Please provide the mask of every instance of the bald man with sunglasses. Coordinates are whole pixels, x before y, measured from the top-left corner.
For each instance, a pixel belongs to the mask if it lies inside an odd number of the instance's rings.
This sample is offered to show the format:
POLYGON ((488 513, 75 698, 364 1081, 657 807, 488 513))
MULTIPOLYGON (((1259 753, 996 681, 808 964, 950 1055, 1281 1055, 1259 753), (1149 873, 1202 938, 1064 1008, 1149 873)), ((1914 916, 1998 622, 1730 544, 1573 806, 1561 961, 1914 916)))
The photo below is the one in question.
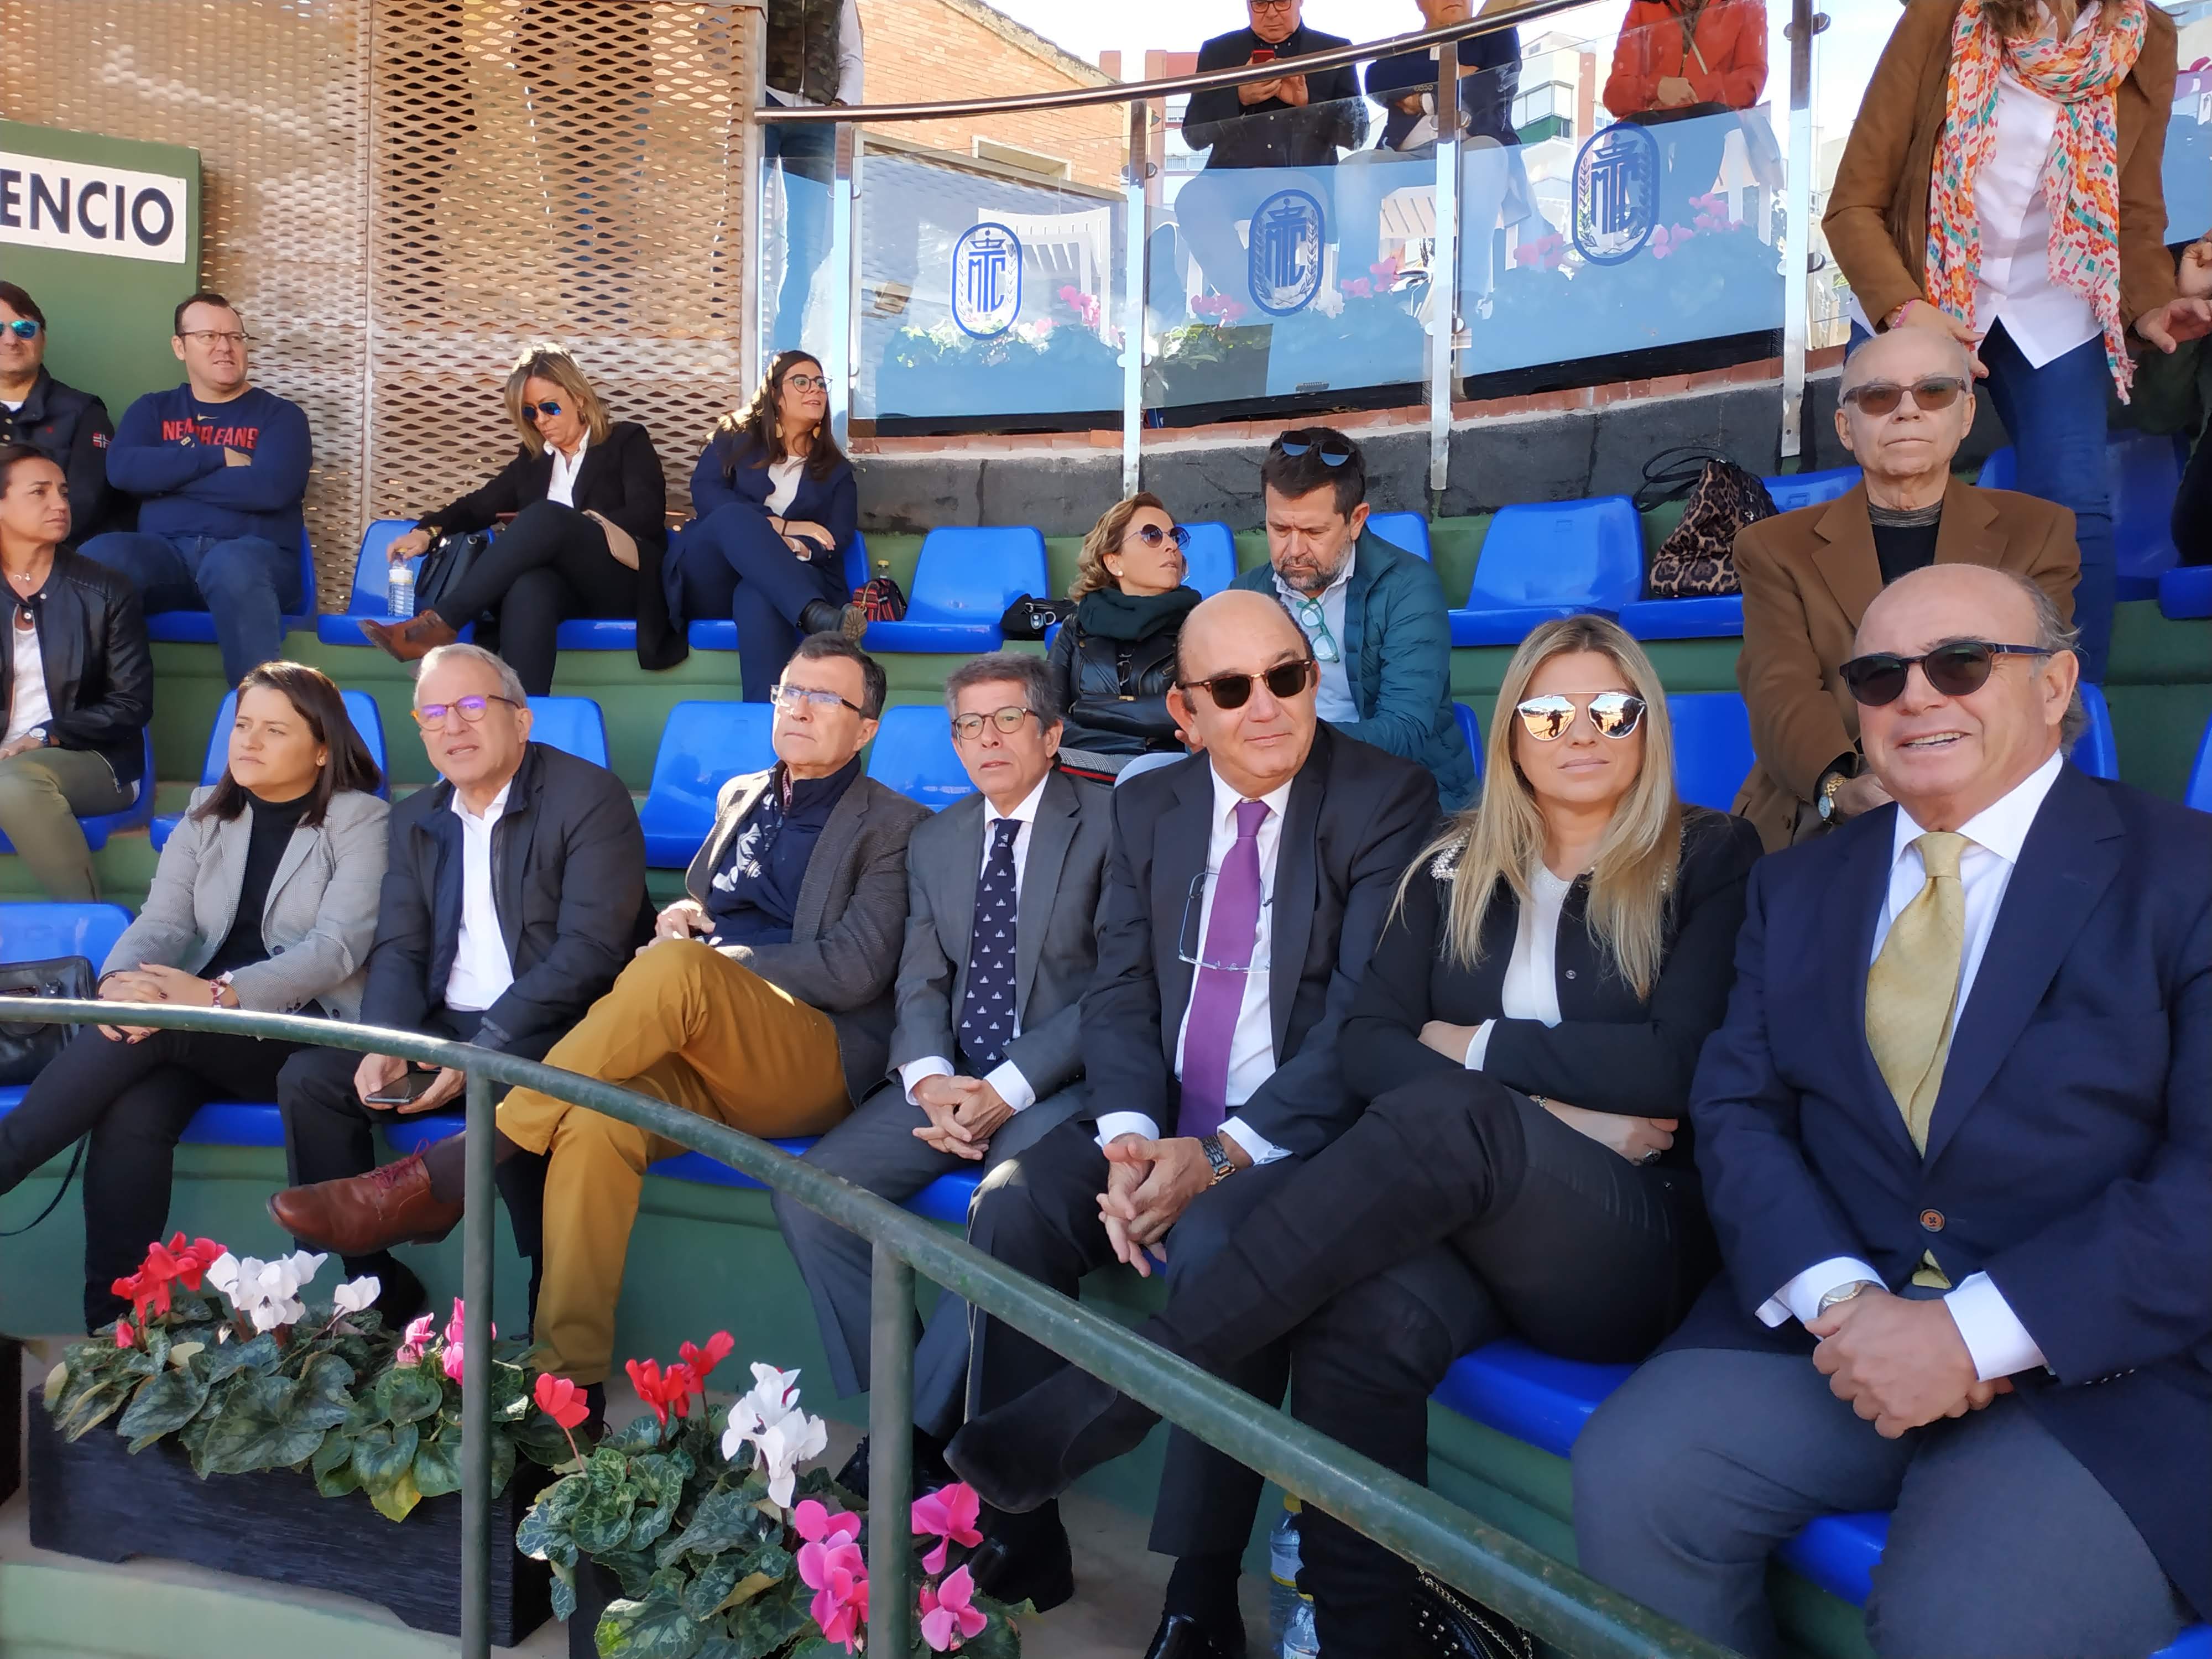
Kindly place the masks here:
POLYGON ((1744 635, 1736 674, 1748 707, 1756 763, 1733 808, 1756 825, 1771 852, 1887 804, 1889 796, 1865 768, 1859 747, 1856 706, 1839 672, 1869 605, 1889 581, 1929 564, 1972 563, 2027 576, 2069 620, 2080 560, 2071 511, 2027 495, 1978 489, 1952 476, 1951 465, 1974 420, 1973 368, 1963 345, 1934 330, 1892 330, 1865 343, 1846 362, 1835 419, 1839 439, 1864 469, 1863 483, 1835 500, 1761 520, 1738 532, 1734 552, 1743 597, 1744 635))

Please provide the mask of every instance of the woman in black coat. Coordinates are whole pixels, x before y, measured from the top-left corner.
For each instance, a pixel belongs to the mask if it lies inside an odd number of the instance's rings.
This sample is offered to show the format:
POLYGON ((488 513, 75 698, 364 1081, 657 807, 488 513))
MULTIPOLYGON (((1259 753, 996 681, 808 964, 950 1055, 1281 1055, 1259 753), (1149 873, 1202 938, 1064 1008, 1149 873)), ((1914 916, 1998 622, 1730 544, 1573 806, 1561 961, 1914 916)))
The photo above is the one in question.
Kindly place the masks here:
POLYGON ((1186 534, 1158 497, 1146 491, 1109 507, 1085 538, 1070 596, 1078 610, 1060 629, 1048 654, 1048 668, 1066 714, 1060 762, 1065 769, 1111 782, 1137 756, 1158 753, 1179 757, 1187 752, 1165 700, 1174 684, 1180 627, 1201 595, 1184 585, 1186 534))
MULTIPOLYGON (((1287 1338, 1297 1418, 1418 1482, 1426 1478, 1426 1400, 1461 1352, 1510 1333, 1562 1358, 1603 1363, 1639 1360, 1674 1328, 1717 1265, 1684 1125, 1698 1052, 1725 1014, 1747 876, 1761 843, 1748 823, 1679 801, 1662 690, 1644 652, 1612 621, 1577 616, 1534 630, 1508 665, 1490 732, 1485 795, 1451 820, 1407 874, 1339 1040, 1342 1073, 1367 1109, 1334 1144, 1271 1182, 1218 1255, 1188 1276, 1142 1335, 1216 1371, 1287 1338)), ((949 1449, 953 1465, 992 1504, 1024 1510, 1055 1486, 1135 1445, 1152 1414, 1071 1367, 1012 1405, 979 1419, 949 1449)), ((1351 1529, 1309 1509, 1302 1528, 1303 1588, 1314 1596, 1322 1650, 1344 1659, 1393 1659, 1414 1650, 1413 1568, 1351 1529)))
POLYGON ((459 629, 489 611, 496 616, 498 649, 532 696, 550 693, 560 622, 574 617, 635 618, 639 664, 648 670, 672 666, 687 654, 683 639, 669 624, 659 574, 665 542, 665 480, 650 436, 635 422, 613 422, 569 353, 556 345, 535 345, 519 357, 507 380, 505 402, 523 442, 515 458, 483 487, 422 518, 389 549, 394 564, 427 550, 439 535, 489 530, 505 514, 514 518, 451 586, 410 623, 362 622, 369 641, 404 662, 457 639, 459 629))

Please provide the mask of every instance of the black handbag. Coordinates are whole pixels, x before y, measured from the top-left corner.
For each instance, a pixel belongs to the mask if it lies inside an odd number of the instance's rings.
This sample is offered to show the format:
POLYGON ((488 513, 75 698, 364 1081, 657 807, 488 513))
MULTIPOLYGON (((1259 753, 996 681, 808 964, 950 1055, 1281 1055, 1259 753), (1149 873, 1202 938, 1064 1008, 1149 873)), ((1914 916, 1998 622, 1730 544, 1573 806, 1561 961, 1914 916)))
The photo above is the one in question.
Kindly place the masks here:
POLYGON ((1042 640, 1049 628, 1074 616, 1079 604, 1072 600, 1034 598, 1025 593, 1015 599, 1000 617, 1000 630, 1006 639, 1042 640))
POLYGON ((475 618, 447 616, 441 602, 490 545, 491 535, 487 532, 441 533, 423 557, 416 580, 416 602, 417 613, 435 609, 448 625, 457 629, 475 618))
POLYGON ((1415 1594, 1415 1654, 1425 1659, 1534 1659, 1534 1640, 1528 1632, 1425 1572, 1420 1575, 1415 1594))
MULTIPOLYGON (((21 1085, 32 1082, 76 1036, 80 1028, 59 1024, 0 1021, 0 1084, 21 1085)), ((64 957, 0 964, 0 995, 90 1000, 96 993, 93 964, 83 957, 64 957)), ((59 1206, 80 1166, 86 1141, 78 1139, 70 1165, 47 1206, 23 1226, 0 1232, 0 1237, 15 1237, 38 1225, 59 1206)))

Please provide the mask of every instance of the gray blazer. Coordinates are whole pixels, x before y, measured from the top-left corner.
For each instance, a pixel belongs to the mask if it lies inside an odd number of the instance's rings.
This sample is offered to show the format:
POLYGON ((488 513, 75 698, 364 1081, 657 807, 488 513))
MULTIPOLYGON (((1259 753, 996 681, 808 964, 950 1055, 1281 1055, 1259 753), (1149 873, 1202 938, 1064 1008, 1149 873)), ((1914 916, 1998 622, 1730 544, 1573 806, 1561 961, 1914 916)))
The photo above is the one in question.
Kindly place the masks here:
MULTIPOLYGON (((231 985, 241 1008, 288 1013, 314 1001, 336 1018, 357 1020, 387 854, 388 803, 362 791, 334 793, 322 825, 295 830, 270 885, 261 923, 269 957, 234 973, 231 985)), ((196 974, 214 957, 235 920, 252 827, 250 811, 231 819, 195 818, 189 811, 164 848, 145 904, 109 955, 102 972, 155 962, 196 974)), ((193 791, 190 805, 195 809, 214 792, 211 785, 193 791)))
MULTIPOLYGON (((1006 1052, 1040 1101, 1065 1088, 1082 1073, 1079 1001, 1093 979, 1097 957, 1096 921, 1104 866, 1111 842, 1111 791, 1056 771, 1047 780, 1024 860, 1016 927, 1016 1009, 1020 1031, 1006 1052)), ((954 1060, 957 1022, 965 995, 976 890, 986 840, 988 802, 978 793, 962 799, 915 831, 908 856, 908 915, 896 988, 897 1023, 890 1041, 890 1069, 933 1055, 954 1060)))
MULTIPOLYGON (((836 1030, 849 1095, 858 1102, 885 1073, 894 1011, 892 994, 907 909, 906 858, 909 837, 931 815, 929 810, 864 775, 855 779, 835 807, 808 860, 788 944, 722 947, 723 952, 775 985, 829 1016, 836 1030)), ((685 873, 686 891, 702 906, 729 842, 766 791, 775 774, 773 769, 734 777, 720 791, 715 825, 685 873)))

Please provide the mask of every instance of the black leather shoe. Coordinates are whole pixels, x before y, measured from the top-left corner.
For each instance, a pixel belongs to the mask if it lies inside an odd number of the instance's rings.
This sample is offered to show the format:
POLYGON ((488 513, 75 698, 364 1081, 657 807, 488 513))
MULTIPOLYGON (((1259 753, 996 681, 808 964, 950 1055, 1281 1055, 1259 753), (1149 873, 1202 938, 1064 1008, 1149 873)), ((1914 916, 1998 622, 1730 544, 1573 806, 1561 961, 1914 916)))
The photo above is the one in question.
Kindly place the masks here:
MULTIPOLYGON (((918 1428, 915 1431, 911 1456, 912 1491, 918 1497, 954 1482, 955 1477, 944 1462, 943 1450, 934 1438, 918 1428)), ((835 1476, 836 1484, 865 1500, 869 1495, 869 1470, 870 1437, 863 1437, 854 1452, 835 1476)))
POLYGON ((1144 1659, 1246 1659, 1247 1640, 1240 1621, 1231 1632, 1208 1626, 1188 1613, 1170 1613, 1164 1615, 1144 1659))
POLYGON ((1137 1448, 1158 1420, 1156 1413, 1077 1367, 1069 1364, 1033 1389, 973 1419, 956 1434, 945 1449, 945 1460, 955 1473, 973 1486, 985 1503, 1012 1513, 1027 1513, 1060 1494, 1088 1471, 1137 1448))
POLYGON ((804 606, 799 619, 799 631, 803 635, 836 632, 854 643, 859 642, 866 627, 866 613, 860 606, 848 603, 842 605, 825 600, 813 600, 804 606))
POLYGON ((966 1561, 977 1590, 1015 1607, 1026 1601, 1041 1614, 1072 1599, 1074 1593, 1071 1547, 1065 1529, 1055 1514, 1045 1523, 1006 1522, 1002 1517, 966 1561))

